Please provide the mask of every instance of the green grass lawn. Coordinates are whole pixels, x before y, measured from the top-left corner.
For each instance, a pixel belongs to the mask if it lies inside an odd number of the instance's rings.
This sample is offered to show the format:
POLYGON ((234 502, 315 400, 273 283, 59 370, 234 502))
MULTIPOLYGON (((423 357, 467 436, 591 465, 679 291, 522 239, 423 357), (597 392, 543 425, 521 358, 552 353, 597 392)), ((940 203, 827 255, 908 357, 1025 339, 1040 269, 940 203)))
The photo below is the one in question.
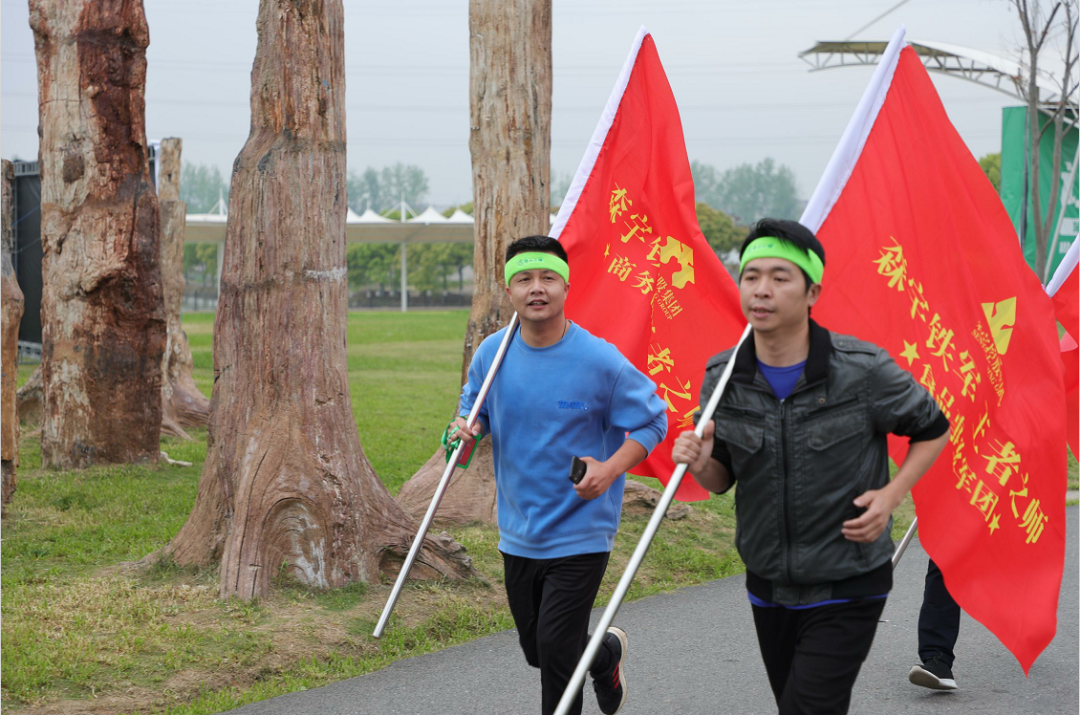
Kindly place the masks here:
MULTIPOLYGON (((402 485, 434 452, 446 424, 451 417, 459 391, 464 333, 468 317, 468 310, 449 311, 379 312, 350 312, 348 323, 348 369, 352 408, 365 452, 375 469, 392 493, 396 494, 402 485)), ((195 313, 184 315, 184 326, 192 350, 196 383, 209 396, 213 378, 212 334, 213 313, 195 313)))
MULTIPOLYGON (((250 603, 218 600, 217 568, 189 569, 165 562, 145 571, 122 566, 158 549, 177 533, 191 510, 206 453, 206 430, 194 430, 191 443, 164 437, 162 447, 174 459, 190 461, 194 466, 118 466, 57 473, 40 469, 40 438, 24 427, 16 495, 3 522, 2 607, 2 707, 14 711, 212 713, 287 692, 308 688, 378 669, 395 660, 435 650, 512 627, 501 584, 502 569, 496 528, 478 525, 452 530, 452 535, 465 546, 488 583, 425 583, 406 587, 385 638, 376 642, 369 635, 389 592, 390 584, 358 584, 331 592, 318 592, 293 583, 279 583, 271 596, 250 603)), ((462 342, 468 311, 350 312, 348 324, 348 368, 352 403, 363 450, 392 494, 434 453, 442 430, 451 415, 459 388, 462 342)), ((664 524, 629 595, 631 599, 742 572, 742 565, 733 547, 734 507, 730 494, 695 504, 689 518, 664 524)), ((199 386, 208 396, 213 380, 212 315, 196 313, 184 316, 199 386)), ((625 516, 598 600, 606 603, 647 521, 646 516, 625 516)), ((898 511, 893 537, 902 535, 914 512, 909 499, 898 511)), ((33 366, 20 366, 20 383, 28 377, 33 366)), ((1076 462, 1071 460, 1070 483, 1076 485, 1076 462)))
MULTIPOLYGON (((188 569, 165 563, 147 571, 122 567, 164 545, 183 525, 194 501, 206 451, 206 430, 194 430, 192 442, 165 437, 161 447, 174 459, 193 462, 193 466, 121 466, 62 472, 41 470, 39 436, 24 427, 17 494, 4 519, 2 693, 3 708, 30 713, 48 706, 76 710, 92 702, 95 712, 209 713, 382 668, 393 660, 435 650, 512 627, 503 591, 497 529, 479 524, 454 530, 453 536, 466 546, 487 583, 409 585, 398 605, 386 637, 376 642, 369 635, 391 585, 356 585, 325 594, 285 582, 269 597, 250 603, 217 600, 217 569, 188 569)), ((348 326, 348 367, 352 405, 364 451, 392 494, 432 455, 456 402, 460 381, 462 343, 468 311, 350 312, 348 326)), ((629 597, 634 598, 735 573, 743 568, 732 546, 733 506, 729 496, 698 504, 686 520, 665 524, 629 597)), ((209 395, 213 380, 212 313, 184 316, 199 388, 209 395)), ((647 521, 645 516, 626 516, 600 596, 605 604, 647 521)), ((20 384, 28 378, 34 366, 19 369, 20 384)))

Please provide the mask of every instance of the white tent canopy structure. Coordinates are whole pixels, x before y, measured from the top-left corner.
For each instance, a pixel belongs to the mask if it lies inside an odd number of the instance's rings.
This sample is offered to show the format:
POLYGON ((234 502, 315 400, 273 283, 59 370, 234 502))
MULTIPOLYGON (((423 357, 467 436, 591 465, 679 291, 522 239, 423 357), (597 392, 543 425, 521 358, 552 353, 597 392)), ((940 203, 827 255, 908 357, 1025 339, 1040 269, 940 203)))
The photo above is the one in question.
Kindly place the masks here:
MULTIPOLYGON (((913 48, 928 71, 950 75, 992 88, 1026 102, 1022 89, 1028 71, 1019 62, 979 50, 942 42, 909 40, 908 44, 913 48)), ((830 41, 820 42, 798 55, 815 71, 844 67, 877 64, 888 43, 888 41, 830 41)), ((1040 102, 1053 103, 1059 100, 1060 88, 1051 75, 1041 71, 1036 82, 1040 92, 1040 102)))
MULTIPOLYGON (((401 310, 406 311, 408 306, 407 279, 407 246, 411 244, 460 242, 469 243, 474 242, 474 222, 471 216, 458 209, 448 218, 430 206, 421 213, 405 221, 388 219, 367 208, 360 216, 349 208, 346 220, 346 243, 397 243, 401 245, 401 310)), ((213 213, 209 214, 187 214, 186 219, 184 243, 214 243, 218 245, 217 276, 219 284, 227 222, 227 215, 213 213)), ((550 223, 554 223, 555 216, 551 215, 550 223)))

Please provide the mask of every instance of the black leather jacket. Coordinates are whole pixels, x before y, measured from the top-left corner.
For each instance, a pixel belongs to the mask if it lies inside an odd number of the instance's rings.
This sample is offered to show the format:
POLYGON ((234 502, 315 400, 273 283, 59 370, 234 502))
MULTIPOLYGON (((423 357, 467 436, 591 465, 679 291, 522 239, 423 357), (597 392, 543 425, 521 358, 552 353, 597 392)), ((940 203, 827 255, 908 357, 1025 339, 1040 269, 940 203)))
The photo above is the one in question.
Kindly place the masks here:
MULTIPOLYGON (((758 368, 753 339, 749 337, 737 357, 731 379, 714 417, 717 426, 713 455, 725 465, 736 483, 737 547, 748 570, 748 585, 754 594, 780 605, 798 605, 836 598, 886 593, 891 587, 892 523, 874 543, 855 543, 841 535, 841 522, 860 515, 852 500, 866 490, 882 488, 889 480, 888 433, 910 437, 914 441, 934 439, 947 431, 948 422, 929 393, 894 362, 884 349, 848 336, 833 334, 810 321, 810 350, 804 371, 788 398, 779 400, 758 368)), ((708 361, 701 393, 701 405, 707 402, 733 352, 729 349, 708 361)))

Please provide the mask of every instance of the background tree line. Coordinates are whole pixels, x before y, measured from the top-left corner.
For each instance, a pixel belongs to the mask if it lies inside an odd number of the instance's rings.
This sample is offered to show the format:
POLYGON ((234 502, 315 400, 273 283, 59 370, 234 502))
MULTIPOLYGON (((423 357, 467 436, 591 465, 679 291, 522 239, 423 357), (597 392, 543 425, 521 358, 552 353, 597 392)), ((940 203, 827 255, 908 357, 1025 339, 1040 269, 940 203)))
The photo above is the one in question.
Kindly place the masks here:
MULTIPOLYGON (((223 207, 227 207, 230 185, 217 166, 184 162, 182 166, 179 193, 180 200, 186 202, 188 214, 209 213, 217 204, 219 200, 223 200, 223 207)), ((183 271, 187 284, 205 287, 213 286, 216 279, 217 263, 217 245, 208 243, 185 243, 183 249, 183 271)))
MULTIPOLYGON (((765 216, 797 220, 806 202, 800 198, 793 170, 767 157, 756 164, 745 163, 722 171, 696 160, 691 163, 697 201, 697 219, 708 244, 722 257, 740 245, 750 224, 765 216)), ((386 217, 398 221, 402 199, 416 211, 426 202, 430 181, 421 166, 399 163, 379 169, 369 167, 362 172, 348 172, 347 185, 350 208, 358 214, 369 208, 386 217)), ((464 291, 464 271, 473 265, 473 244, 458 243, 412 245, 408 249, 409 286, 418 291, 464 291)), ((350 244, 346 252, 350 289, 398 290, 400 283, 400 247, 396 244, 350 244)), ((181 198, 188 203, 188 213, 208 213, 220 199, 228 202, 229 184, 216 166, 184 164, 180 189, 181 198)), ((215 244, 184 244, 184 276, 193 285, 211 286, 216 275, 217 252, 215 244)), ((568 190, 573 176, 563 172, 552 177, 552 208, 556 211, 568 190)), ((978 161, 997 191, 1000 185, 1000 152, 982 157, 978 161)), ((448 218, 456 207, 471 215, 472 202, 443 211, 448 218)))
MULTIPOLYGON (((464 270, 472 267, 474 246, 470 243, 432 243, 410 245, 407 249, 408 277, 409 285, 417 291, 448 291, 456 287, 458 291, 464 291, 464 270)), ((398 289, 400 284, 401 246, 394 243, 356 243, 348 246, 346 250, 347 265, 350 287, 354 289, 379 287, 379 290, 398 289)), ((460 206, 450 207, 441 213, 448 218, 457 208, 471 215, 474 207, 471 202, 460 206)), ((396 209, 381 214, 393 220, 400 220, 400 211, 396 209)))
MULTIPOLYGON (((400 163, 377 170, 371 166, 362 172, 348 172, 347 183, 350 208, 358 214, 369 208, 393 220, 399 220, 402 199, 414 210, 422 206, 429 190, 429 180, 422 167, 400 163)), ((464 288, 464 269, 473 265, 473 248, 472 244, 420 244, 408 247, 409 284, 418 291, 450 290, 452 281, 460 291, 464 288)), ((400 282, 400 247, 396 244, 354 244, 348 246, 346 254, 350 288, 377 287, 381 290, 398 287, 400 282)), ((187 204, 188 213, 208 213, 222 199, 227 207, 230 186, 217 166, 184 163, 179 195, 187 204)), ((217 244, 184 245, 183 271, 190 285, 213 286, 217 269, 217 244)), ((472 202, 459 207, 471 214, 472 202)), ((449 217, 456 206, 443 212, 449 217)))

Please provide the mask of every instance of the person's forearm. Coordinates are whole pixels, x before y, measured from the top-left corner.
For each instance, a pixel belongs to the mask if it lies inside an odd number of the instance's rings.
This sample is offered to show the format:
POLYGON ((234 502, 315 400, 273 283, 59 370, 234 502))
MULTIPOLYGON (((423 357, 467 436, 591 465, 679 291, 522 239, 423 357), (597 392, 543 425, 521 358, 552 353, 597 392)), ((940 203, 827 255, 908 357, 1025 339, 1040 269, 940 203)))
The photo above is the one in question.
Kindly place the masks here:
POLYGON ((638 442, 632 439, 626 439, 623 444, 605 463, 614 475, 620 475, 630 470, 642 461, 648 456, 648 452, 644 446, 638 442))
POLYGON ((946 433, 932 440, 911 443, 905 460, 887 487, 893 492, 898 504, 934 463, 948 442, 950 433, 946 433))
POLYGON ((640 443, 628 438, 613 455, 606 460, 602 462, 589 455, 582 455, 581 459, 586 463, 586 472, 583 478, 573 486, 579 497, 587 500, 596 498, 606 491, 618 478, 643 460, 648 454, 647 449, 640 443))
POLYGON ((872 489, 856 497, 854 501, 855 506, 866 509, 860 516, 843 522, 841 531, 844 537, 852 541, 862 543, 870 543, 878 539, 887 526, 892 513, 919 479, 932 465, 948 441, 949 436, 947 432, 936 439, 912 443, 903 464, 890 482, 881 489, 872 489))
POLYGON ((727 470, 721 462, 714 458, 710 457, 706 460, 704 468, 690 472, 693 477, 701 487, 713 493, 721 493, 725 491, 729 488, 731 483, 730 476, 727 470))

